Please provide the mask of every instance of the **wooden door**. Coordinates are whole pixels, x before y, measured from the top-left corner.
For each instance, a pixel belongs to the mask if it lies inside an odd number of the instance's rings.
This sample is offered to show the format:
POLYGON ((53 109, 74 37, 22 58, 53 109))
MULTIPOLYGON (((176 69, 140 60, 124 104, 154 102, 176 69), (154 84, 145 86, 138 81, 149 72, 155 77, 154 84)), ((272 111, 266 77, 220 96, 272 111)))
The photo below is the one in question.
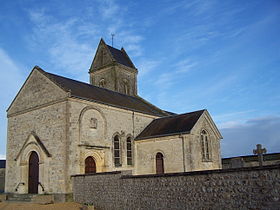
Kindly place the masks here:
POLYGON ((156 156, 156 174, 163 174, 164 172, 164 164, 163 155, 161 153, 157 153, 156 156))
POLYGON ((85 160, 85 172, 86 174, 91 173, 96 173, 96 164, 94 158, 89 156, 89 158, 88 156, 85 160))
POLYGON ((38 192, 39 176, 39 158, 36 152, 32 151, 30 156, 29 159, 29 170, 28 187, 28 193, 35 194, 39 193, 38 192))

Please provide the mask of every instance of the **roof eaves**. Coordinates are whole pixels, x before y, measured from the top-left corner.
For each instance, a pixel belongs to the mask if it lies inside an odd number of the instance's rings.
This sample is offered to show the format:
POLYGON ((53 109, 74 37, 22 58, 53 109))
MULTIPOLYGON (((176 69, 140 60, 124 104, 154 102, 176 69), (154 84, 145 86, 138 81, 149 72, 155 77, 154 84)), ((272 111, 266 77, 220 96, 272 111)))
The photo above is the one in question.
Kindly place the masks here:
POLYGON ((6 111, 7 112, 8 112, 14 102, 25 85, 32 74, 37 68, 38 70, 38 67, 41 68, 38 66, 34 66, 32 70, 31 71, 23 84, 20 89, 17 93, 16 95, 9 106, 8 107, 6 111))
POLYGON ((156 135, 144 137, 140 138, 142 137, 139 138, 137 137, 133 140, 137 140, 136 141, 149 139, 156 138, 171 136, 186 134, 190 134, 190 131, 186 131, 182 132, 170 133, 166 134, 156 135))
POLYGON ((136 69, 136 68, 132 61, 128 55, 123 47, 121 48, 121 52, 123 52, 126 57, 132 66, 132 67, 136 69))
POLYGON ((136 98, 138 98, 138 99, 152 107, 158 111, 164 114, 164 116, 160 118, 160 119, 164 117, 169 117, 169 114, 163 110, 162 110, 154 105, 150 103, 144 99, 137 95, 136 98))
POLYGON ((218 138, 223 139, 223 137, 221 133, 217 127, 210 114, 207 109, 203 109, 205 110, 206 117, 207 115, 208 120, 210 120, 210 124, 214 127, 214 132, 217 134, 218 138))
POLYGON ((108 103, 107 103, 100 101, 84 97, 78 96, 73 94, 72 93, 70 97, 73 98, 78 98, 84 100, 93 102, 106 105, 118 108, 127 110, 135 112, 139 112, 140 113, 149 115, 153 116, 162 117, 162 115, 154 113, 150 113, 139 110, 133 109, 126 107, 116 105, 108 103))

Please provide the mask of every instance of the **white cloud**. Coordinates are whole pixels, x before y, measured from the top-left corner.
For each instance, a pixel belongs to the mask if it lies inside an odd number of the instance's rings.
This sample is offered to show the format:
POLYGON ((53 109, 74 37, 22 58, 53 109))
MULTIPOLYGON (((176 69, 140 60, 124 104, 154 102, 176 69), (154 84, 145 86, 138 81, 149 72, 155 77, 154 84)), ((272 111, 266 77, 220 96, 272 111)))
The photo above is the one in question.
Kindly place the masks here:
POLYGON ((178 62, 175 66, 175 72, 178 73, 185 73, 193 69, 194 69, 195 66, 197 66, 197 62, 194 62, 189 59, 191 58, 186 58, 188 59, 184 59, 178 62))
POLYGON ((127 24, 123 24, 123 17, 120 12, 118 4, 112 0, 106 0, 104 1, 100 1, 94 6, 100 9, 100 13, 105 20, 100 19, 100 17, 96 17, 93 22, 91 15, 85 13, 83 17, 73 16, 70 18, 62 19, 58 19, 47 13, 45 9, 35 10, 30 10, 29 15, 30 19, 33 24, 33 36, 27 38, 29 40, 29 46, 37 51, 42 48, 42 53, 46 54, 45 62, 49 65, 52 64, 52 70, 69 74, 80 80, 87 81, 88 75, 84 73, 87 72, 93 58, 95 48, 99 40, 104 33, 108 32, 108 36, 103 38, 110 37, 110 33, 116 33, 114 47, 120 48, 121 43, 125 45, 125 49, 133 56, 138 56, 142 54, 142 49, 140 43, 143 39, 142 35, 136 34, 131 30, 127 28, 127 24))
POLYGON ((146 75, 153 73, 151 72, 157 68, 155 67, 158 67, 160 63, 160 61, 150 60, 140 60, 137 66, 139 72, 137 73, 139 73, 138 77, 141 78, 146 75))
POLYGON ((104 17, 102 18, 109 19, 114 18, 118 16, 119 14, 120 16, 120 7, 116 4, 114 0, 100 0, 99 3, 101 3, 100 8, 100 14, 104 17))
POLYGON ((0 56, 1 74, 2 72, 0 79, 0 89, 6 91, 1 91, 0 96, 1 102, 1 106, 3 110, 4 111, 0 113, 5 113, 5 106, 7 106, 11 101, 16 94, 20 87, 23 83, 25 79, 23 72, 24 72, 22 68, 22 71, 18 66, 3 49, 0 48, 0 56))
POLYGON ((267 149, 268 153, 280 152, 280 129, 279 131, 280 123, 280 117, 276 116, 270 117, 266 117, 250 119, 245 122, 237 124, 237 123, 228 128, 224 128, 220 130, 224 138, 221 143, 222 143, 222 151, 223 157, 227 157, 241 155, 245 155, 252 154, 252 150, 254 149, 256 144, 262 144, 267 149))
POLYGON ((234 126, 238 126, 242 123, 246 122, 248 118, 247 119, 248 114, 255 112, 257 110, 252 109, 250 110, 249 110, 234 112, 226 113, 218 115, 213 116, 213 117, 217 123, 219 128, 221 129, 226 128, 233 128, 234 126))
POLYGON ((97 37, 99 33, 98 27, 91 23, 75 17, 63 20, 58 20, 52 16, 48 15, 43 9, 29 12, 30 19, 33 24, 33 35, 30 43, 33 48, 38 49, 39 46, 44 49, 44 53, 46 53, 49 58, 48 63, 52 64, 54 70, 70 74, 80 80, 87 81, 88 75, 84 74, 88 69, 93 58, 92 58, 94 49, 92 48, 93 42, 97 42, 97 37))
POLYGON ((157 85, 163 89, 169 88, 175 81, 174 82, 174 78, 176 75, 172 72, 168 72, 160 74, 155 83, 157 85))
POLYGON ((0 48, 0 61, 1 71, 0 84, 0 88, 2 91, 0 93, 0 102, 1 100, 0 109, 0 154, 1 154, 5 153, 6 145, 6 135, 7 129, 6 131, 7 124, 6 111, 13 99, 16 95, 24 81, 26 75, 23 74, 23 69, 25 68, 20 68, 18 64, 16 64, 13 60, 4 50, 0 48))

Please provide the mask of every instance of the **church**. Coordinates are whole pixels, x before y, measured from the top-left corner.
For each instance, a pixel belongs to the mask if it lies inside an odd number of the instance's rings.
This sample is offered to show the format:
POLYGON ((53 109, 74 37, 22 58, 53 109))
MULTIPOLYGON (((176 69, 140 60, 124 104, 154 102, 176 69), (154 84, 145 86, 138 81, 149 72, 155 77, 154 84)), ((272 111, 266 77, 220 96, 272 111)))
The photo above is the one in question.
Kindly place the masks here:
POLYGON ((177 114, 162 110, 140 97, 137 92, 137 69, 124 49, 120 50, 108 45, 101 39, 89 70, 90 84, 67 78, 47 72, 39 67, 35 66, 9 107, 7 111, 8 124, 7 139, 6 181, 5 186, 5 193, 34 194, 68 194, 72 192, 72 185, 71 176, 78 174, 96 173, 118 171, 131 171, 133 175, 171 173, 218 169, 222 168, 220 150, 221 135, 207 110, 194 111, 183 114, 177 114))

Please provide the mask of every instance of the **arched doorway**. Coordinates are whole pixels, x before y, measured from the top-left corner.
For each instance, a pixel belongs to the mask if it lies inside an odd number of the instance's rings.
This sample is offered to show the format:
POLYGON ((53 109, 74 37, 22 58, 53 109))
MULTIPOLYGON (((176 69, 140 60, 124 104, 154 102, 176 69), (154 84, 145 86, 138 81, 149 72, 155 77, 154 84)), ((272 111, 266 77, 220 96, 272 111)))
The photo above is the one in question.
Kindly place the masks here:
POLYGON ((157 153, 156 156, 156 174, 163 174, 164 172, 164 162, 162 153, 157 153))
POLYGON ((96 173, 96 165, 95 161, 93 157, 90 156, 86 158, 85 161, 85 174, 92 173, 96 173))
POLYGON ((39 158, 36 152, 32 151, 30 156, 29 159, 29 168, 28 185, 28 193, 35 194, 39 193, 38 192, 39 176, 39 158))

